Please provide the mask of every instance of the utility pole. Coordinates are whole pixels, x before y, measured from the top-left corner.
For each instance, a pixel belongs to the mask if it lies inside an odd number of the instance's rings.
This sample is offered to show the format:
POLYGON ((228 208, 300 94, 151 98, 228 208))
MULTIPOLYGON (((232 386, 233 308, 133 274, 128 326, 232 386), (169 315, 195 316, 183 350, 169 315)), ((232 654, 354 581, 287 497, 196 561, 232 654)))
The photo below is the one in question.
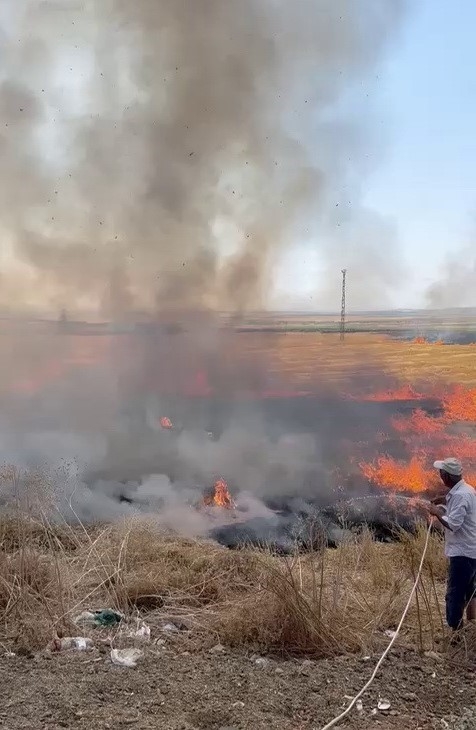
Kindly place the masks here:
POLYGON ((343 268, 342 273, 342 297, 341 310, 340 333, 340 340, 344 341, 345 334, 346 318, 346 276, 347 270, 343 268))

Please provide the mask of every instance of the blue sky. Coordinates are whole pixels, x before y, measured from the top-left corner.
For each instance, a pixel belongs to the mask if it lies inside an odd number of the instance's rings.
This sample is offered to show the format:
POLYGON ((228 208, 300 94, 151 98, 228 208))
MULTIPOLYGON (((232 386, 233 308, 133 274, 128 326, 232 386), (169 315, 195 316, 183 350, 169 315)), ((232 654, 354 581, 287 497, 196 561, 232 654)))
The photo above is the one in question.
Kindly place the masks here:
MULTIPOLYGON (((375 159, 370 161, 370 174, 363 182, 363 203, 381 214, 396 227, 398 245, 409 274, 402 278, 401 287, 391 302, 395 307, 417 307, 426 305, 425 292, 430 282, 439 279, 448 254, 465 249, 476 237, 476 0, 412 0, 410 10, 397 37, 388 49, 375 77, 370 78, 362 90, 369 98, 371 110, 370 134, 375 138, 375 159)), ((303 250, 299 264, 293 251, 286 258, 283 282, 289 281, 289 265, 296 272, 292 285, 283 285, 292 301, 291 286, 301 289, 295 304, 299 307, 320 308, 315 283, 320 274, 311 250, 303 250)), ((337 290, 335 308, 340 302, 337 290)), ((349 289, 352 283, 349 269, 349 289)))
POLYGON ((475 239, 476 195, 476 2, 472 0, 418 0, 404 25, 399 40, 388 54, 381 72, 379 88, 385 110, 385 122, 388 126, 388 145, 384 159, 367 183, 365 199, 367 204, 395 219, 403 252, 408 264, 418 273, 404 295, 409 305, 420 303, 421 287, 439 275, 439 269, 449 252, 456 251, 475 239))

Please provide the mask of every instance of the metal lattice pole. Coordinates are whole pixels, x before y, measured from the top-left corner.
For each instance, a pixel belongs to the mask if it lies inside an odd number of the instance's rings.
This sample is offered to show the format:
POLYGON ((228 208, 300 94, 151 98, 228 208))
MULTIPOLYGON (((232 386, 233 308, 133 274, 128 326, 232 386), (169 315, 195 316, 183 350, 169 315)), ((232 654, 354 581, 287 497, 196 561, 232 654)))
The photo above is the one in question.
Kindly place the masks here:
POLYGON ((347 270, 343 268, 342 273, 342 297, 341 310, 340 333, 340 340, 343 341, 345 336, 346 316, 346 276, 347 270))

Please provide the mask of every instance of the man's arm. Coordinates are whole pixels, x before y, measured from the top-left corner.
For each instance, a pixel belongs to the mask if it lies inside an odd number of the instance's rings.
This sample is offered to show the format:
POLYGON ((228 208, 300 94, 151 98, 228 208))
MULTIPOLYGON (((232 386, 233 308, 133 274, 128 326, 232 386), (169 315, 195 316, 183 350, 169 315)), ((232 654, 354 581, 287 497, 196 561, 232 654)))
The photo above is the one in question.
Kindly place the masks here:
POLYGON ((454 532, 458 530, 462 525, 468 510, 468 501, 466 495, 453 494, 451 498, 446 515, 442 506, 431 505, 429 509, 430 513, 434 515, 444 527, 454 532))

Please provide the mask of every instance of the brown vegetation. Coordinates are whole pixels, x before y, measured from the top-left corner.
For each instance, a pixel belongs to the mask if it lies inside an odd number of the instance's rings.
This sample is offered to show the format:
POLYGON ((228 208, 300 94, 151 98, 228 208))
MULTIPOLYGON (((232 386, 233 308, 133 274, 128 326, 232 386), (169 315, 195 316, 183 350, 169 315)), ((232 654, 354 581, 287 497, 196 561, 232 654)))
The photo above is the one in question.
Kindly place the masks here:
MULTIPOLYGON (((324 334, 316 332, 254 332, 250 330, 227 338, 227 346, 219 353, 222 360, 248 368, 251 362, 265 362, 267 375, 294 388, 313 390, 323 382, 338 389, 349 388, 358 376, 368 377, 369 372, 390 377, 401 383, 415 384, 423 381, 440 385, 458 383, 467 387, 476 386, 474 363, 475 345, 451 345, 439 346, 433 343, 397 340, 382 333, 348 333, 344 343, 340 342, 338 334, 324 334)), ((23 338, 8 334, 4 340, 1 391, 25 395, 31 395, 69 376, 78 369, 85 372, 117 359, 116 350, 127 337, 64 336, 60 338, 45 335, 23 338), (35 361, 35 370, 31 371, 31 361, 35 361)), ((137 343, 132 335, 130 345, 119 352, 123 358, 126 350, 134 353, 137 343)))
POLYGON ((242 357, 249 351, 265 355, 272 371, 303 387, 310 387, 324 377, 326 383, 345 384, 361 372, 368 372, 370 367, 402 382, 414 384, 424 380, 441 383, 460 383, 468 386, 476 385, 476 376, 474 366, 475 347, 471 345, 450 345, 420 344, 409 341, 401 341, 382 334, 347 334, 344 343, 340 342, 338 334, 298 333, 282 334, 247 333, 242 340, 242 357))
MULTIPOLYGON (((130 616, 143 617, 157 637, 164 624, 171 620, 185 628, 177 637, 192 647, 208 647, 218 644, 283 655, 332 656, 347 652, 369 652, 386 642, 385 630, 395 628, 405 603, 420 559, 423 544, 422 533, 393 545, 377 544, 368 532, 332 551, 326 549, 285 559, 264 551, 249 549, 233 552, 209 542, 194 542, 162 533, 152 522, 135 521, 89 530, 52 525, 25 517, 2 518, 0 525, 0 641, 5 648, 42 649, 55 635, 77 635, 72 619, 85 608, 114 607, 130 616)), ((439 534, 431 538, 424 576, 416 602, 405 625, 402 638, 423 650, 435 648, 443 633, 442 606, 445 566, 439 534)))

